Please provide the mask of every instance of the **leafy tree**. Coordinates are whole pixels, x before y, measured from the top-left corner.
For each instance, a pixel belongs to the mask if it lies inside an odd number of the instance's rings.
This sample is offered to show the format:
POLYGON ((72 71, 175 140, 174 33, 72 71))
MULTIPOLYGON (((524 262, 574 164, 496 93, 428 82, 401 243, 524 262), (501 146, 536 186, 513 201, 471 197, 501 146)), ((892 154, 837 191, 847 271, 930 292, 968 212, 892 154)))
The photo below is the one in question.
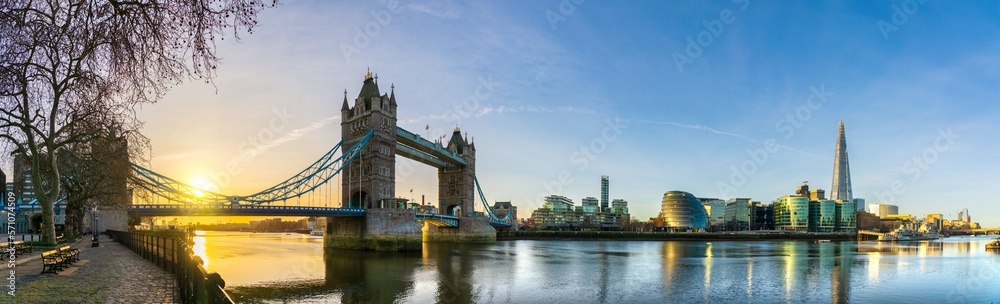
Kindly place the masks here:
POLYGON ((84 122, 114 123, 126 130, 137 130, 141 124, 136 118, 134 110, 138 104, 157 102, 172 87, 187 79, 211 82, 220 59, 215 54, 215 38, 221 39, 231 31, 235 39, 243 29, 252 33, 257 14, 268 5, 259 0, 192 0, 182 1, 160 0, 0 0, 0 131, 0 140, 8 151, 26 156, 34 173, 32 181, 43 212, 42 241, 54 242, 53 204, 64 187, 58 152, 74 144, 93 141, 99 134, 78 126, 84 122))

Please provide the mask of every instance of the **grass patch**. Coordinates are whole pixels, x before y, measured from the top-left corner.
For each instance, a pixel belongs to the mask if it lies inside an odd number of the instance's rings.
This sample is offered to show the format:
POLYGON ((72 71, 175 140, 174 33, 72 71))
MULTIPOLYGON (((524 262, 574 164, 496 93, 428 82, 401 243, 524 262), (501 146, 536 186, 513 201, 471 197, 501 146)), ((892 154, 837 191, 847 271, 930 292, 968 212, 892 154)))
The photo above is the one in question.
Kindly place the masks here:
POLYGON ((107 299, 107 289, 117 285, 110 281, 112 276, 107 273, 102 273, 93 278, 89 278, 83 282, 78 278, 58 276, 47 276, 18 287, 14 298, 7 295, 0 297, 0 303, 104 303, 107 299), (108 282, 108 285, 96 284, 92 282, 108 282))

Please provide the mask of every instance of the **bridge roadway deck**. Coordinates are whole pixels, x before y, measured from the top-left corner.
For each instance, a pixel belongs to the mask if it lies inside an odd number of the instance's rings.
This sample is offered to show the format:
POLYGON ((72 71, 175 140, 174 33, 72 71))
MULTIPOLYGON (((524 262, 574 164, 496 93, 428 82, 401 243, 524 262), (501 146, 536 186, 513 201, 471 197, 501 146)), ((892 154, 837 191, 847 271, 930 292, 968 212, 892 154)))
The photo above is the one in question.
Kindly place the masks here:
MULTIPOLYGON (((363 216, 367 213, 364 209, 298 206, 235 205, 204 205, 156 204, 140 205, 132 205, 129 209, 129 214, 144 216, 275 216, 363 216)), ((457 226, 460 218, 456 216, 433 214, 415 213, 416 218, 420 220, 431 220, 437 223, 453 227, 457 226)), ((510 227, 510 223, 490 222, 495 227, 510 227)))
POLYGON ((200 205, 160 204, 158 205, 132 205, 129 209, 129 213, 142 216, 208 216, 223 215, 268 216, 365 216, 365 209, 319 207, 301 206, 276 206, 254 205, 200 205))

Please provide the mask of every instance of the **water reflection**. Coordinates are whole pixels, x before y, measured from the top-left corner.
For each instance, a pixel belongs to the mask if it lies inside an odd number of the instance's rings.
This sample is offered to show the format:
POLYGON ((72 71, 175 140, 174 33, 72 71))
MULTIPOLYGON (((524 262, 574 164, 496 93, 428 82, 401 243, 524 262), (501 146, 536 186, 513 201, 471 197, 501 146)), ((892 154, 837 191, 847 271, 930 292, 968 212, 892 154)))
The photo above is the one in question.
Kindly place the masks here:
POLYGON ((661 301, 674 301, 681 299, 694 300, 698 302, 720 302, 745 301, 749 299, 760 299, 766 302, 774 301, 789 302, 811 301, 840 303, 848 302, 851 292, 852 269, 855 265, 855 243, 833 243, 819 244, 797 241, 782 242, 661 242, 662 280, 661 301))
POLYGON ((707 255, 711 251, 706 251, 708 244, 699 242, 667 241, 662 244, 661 250, 663 275, 662 280, 663 288, 662 295, 665 302, 683 294, 687 298, 691 298, 694 291, 701 295, 710 289, 705 287, 702 282, 694 283, 696 279, 704 280, 701 273, 711 271, 707 269, 703 270, 698 268, 704 267, 703 262, 712 258, 707 255))
POLYGON ((195 236, 192 237, 193 243, 191 247, 193 254, 202 258, 204 267, 208 268, 210 264, 210 256, 207 250, 206 242, 205 231, 195 231, 195 236))
POLYGON ((831 303, 848 303, 849 299, 851 283, 850 285, 851 271, 854 266, 854 248, 853 244, 845 243, 836 243, 833 247, 834 251, 832 255, 833 263, 831 274, 831 303))
POLYGON ((418 264, 414 263, 415 258, 419 257, 419 253, 391 253, 328 249, 324 252, 325 270, 325 287, 341 291, 340 302, 351 303, 389 303, 401 298, 412 290, 413 286, 412 275, 418 264))
MULTIPOLYGON (((243 302, 444 303, 551 303, 574 302, 601 303, 700 302, 704 303, 755 302, 829 302, 833 303, 901 301, 912 302, 944 301, 948 295, 956 293, 970 302, 993 301, 1000 299, 1000 291, 983 288, 1000 277, 1000 255, 986 253, 976 241, 956 240, 952 241, 911 243, 857 243, 851 242, 817 243, 798 241, 725 242, 628 242, 516 241, 485 245, 426 244, 420 253, 381 253, 326 249, 318 253, 323 265, 307 269, 303 280, 286 280, 275 283, 235 286, 234 291, 243 302)), ((207 254, 216 254, 213 265, 225 265, 227 248, 214 248, 209 237, 207 254)), ((284 252, 281 259, 307 258, 308 253, 284 252)), ((227 269, 217 269, 226 278, 227 269)))

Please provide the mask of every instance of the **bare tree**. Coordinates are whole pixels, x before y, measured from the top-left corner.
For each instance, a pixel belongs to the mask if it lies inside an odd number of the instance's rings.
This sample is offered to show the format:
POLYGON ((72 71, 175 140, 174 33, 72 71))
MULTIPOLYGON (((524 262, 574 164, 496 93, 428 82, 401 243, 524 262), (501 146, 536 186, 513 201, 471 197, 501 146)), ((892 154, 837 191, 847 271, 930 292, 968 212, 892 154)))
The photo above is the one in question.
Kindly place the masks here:
POLYGON ((131 130, 123 130, 112 122, 84 122, 79 124, 97 136, 89 142, 72 144, 60 151, 60 167, 62 178, 63 191, 66 195, 66 234, 77 235, 83 232, 83 217, 89 208, 96 207, 103 209, 124 209, 129 205, 131 198, 128 182, 131 175, 131 160, 140 163, 148 161, 147 153, 150 149, 149 140, 139 132, 131 130))
POLYGON ((54 242, 53 204, 63 190, 57 151, 75 143, 87 142, 99 135, 76 127, 82 121, 113 121, 127 130, 136 130, 139 126, 134 110, 138 104, 156 102, 172 87, 186 79, 211 81, 219 61, 215 53, 215 39, 231 32, 236 39, 242 29, 251 32, 256 23, 256 16, 266 5, 260 0, 193 0, 185 1, 153 0, 0 0, 0 69, 0 139, 12 153, 25 155, 33 170, 32 181, 43 212, 42 241, 54 242))

